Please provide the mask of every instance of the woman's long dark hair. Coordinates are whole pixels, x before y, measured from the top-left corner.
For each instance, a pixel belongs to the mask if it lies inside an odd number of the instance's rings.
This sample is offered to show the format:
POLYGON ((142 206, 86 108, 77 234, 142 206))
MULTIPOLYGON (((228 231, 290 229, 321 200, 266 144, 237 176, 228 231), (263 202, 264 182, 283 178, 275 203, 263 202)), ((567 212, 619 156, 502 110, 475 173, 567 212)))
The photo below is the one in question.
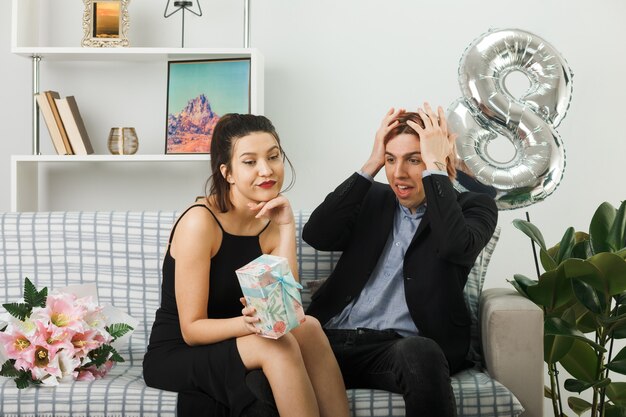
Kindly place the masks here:
POLYGON ((211 144, 211 167, 212 173, 205 185, 205 194, 210 185, 210 191, 207 196, 214 196, 217 205, 221 212, 226 212, 233 207, 230 197, 230 185, 221 172, 220 168, 222 164, 226 165, 228 173, 232 168, 232 154, 236 140, 255 132, 265 132, 273 136, 276 140, 284 161, 288 163, 292 173, 291 180, 285 191, 289 190, 295 182, 295 172, 293 166, 282 148, 278 134, 275 128, 269 119, 263 116, 248 114, 229 113, 220 118, 214 129, 211 144))

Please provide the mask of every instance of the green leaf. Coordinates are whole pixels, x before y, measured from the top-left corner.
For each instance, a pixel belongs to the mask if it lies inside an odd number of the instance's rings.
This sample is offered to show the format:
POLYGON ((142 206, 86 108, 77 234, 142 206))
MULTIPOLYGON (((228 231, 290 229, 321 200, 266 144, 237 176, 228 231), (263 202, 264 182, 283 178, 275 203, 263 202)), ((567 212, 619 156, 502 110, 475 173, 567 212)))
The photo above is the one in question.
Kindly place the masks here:
POLYGON ((561 266, 564 270, 565 276, 570 279, 579 279, 591 285, 595 289, 605 294, 608 294, 608 287, 604 281, 600 270, 591 263, 585 260, 571 258, 564 261, 561 266))
POLYGON ((109 358, 109 360, 116 362, 125 362, 125 361, 121 355, 113 348, 111 346, 111 355, 109 358))
POLYGON ((618 315, 613 318, 612 316, 611 320, 615 320, 615 323, 609 323, 608 329, 611 333, 610 332, 610 337, 617 339, 621 339, 626 338, 626 306, 620 304, 617 311, 618 315))
POLYGON ((621 374, 626 375, 626 347, 621 349, 619 353, 607 364, 605 366, 612 371, 621 374))
POLYGON ((23 321, 30 316, 32 310, 27 304, 23 303, 6 303, 1 305, 6 309, 8 313, 20 320, 23 321))
POLYGON ((512 220, 514 226, 528 236, 531 240, 539 245, 541 249, 546 250, 546 246, 545 241, 542 234, 538 228, 530 222, 519 219, 512 220))
POLYGON ((513 285, 517 284, 516 289, 523 295, 528 298, 530 298, 527 292, 527 288, 531 286, 537 285, 538 281, 529 278, 521 274, 514 274, 514 282, 512 282, 513 285))
POLYGON ((606 390, 606 394, 609 399, 615 404, 621 406, 626 406, 626 382, 613 382, 607 386, 606 390))
MULTIPOLYGON (((591 247, 589 234, 581 231, 576 231, 574 234, 574 244, 572 248, 570 256, 561 259, 561 261, 570 258, 586 259, 594 255, 591 247)), ((560 250, 561 245, 560 243, 546 251, 555 259, 560 250)))
POLYGON ((589 234, 581 231, 576 231, 575 234, 575 242, 577 243, 586 242, 590 241, 590 237, 589 234))
POLYGON ((571 324, 575 325, 575 327, 583 333, 588 333, 597 329, 597 322, 595 319, 595 315, 591 312, 579 302, 575 302, 564 311, 561 316, 564 320, 571 324))
POLYGON ((557 362, 570 351, 575 339, 568 337, 549 335, 544 335, 544 361, 549 364, 557 362))
POLYGON ((614 222, 617 210, 608 202, 604 202, 597 209, 592 218, 589 230, 592 248, 595 254, 603 252, 610 252, 611 250, 608 241, 609 232, 614 222))
POLYGON ((28 304, 31 309, 35 307, 45 307, 46 300, 47 294, 47 288, 44 287, 41 291, 38 291, 33 283, 28 279, 30 278, 25 278, 24 293, 24 300, 26 304, 28 304))
POLYGON ((575 392, 580 393, 590 388, 599 389, 608 386, 612 382, 610 378, 604 378, 601 380, 593 382, 589 382, 573 379, 566 379, 564 386, 565 389, 571 392, 575 392))
POLYGON ((574 397, 569 397, 568 400, 568 406, 579 416, 585 412, 591 409, 592 405, 592 404, 580 398, 574 397))
POLYGON ((605 406, 605 417, 626 417, 626 407, 624 407, 612 404, 606 403, 605 406))
POLYGON ((603 388, 609 385, 612 381, 610 378, 604 378, 593 385, 593 388, 603 388))
POLYGON ((538 305, 546 308, 549 312, 565 305, 573 299, 573 292, 571 284, 567 278, 562 268, 543 273, 540 277, 537 285, 527 287, 526 291, 533 302, 538 305))
POLYGON ((545 271, 551 271, 555 270, 558 266, 558 264, 550 254, 545 250, 540 248, 540 256, 539 256, 542 266, 543 267, 545 271))
POLYGON ((8 359, 10 360, 8 360, 2 364, 2 366, 0 370, 0 376, 8 377, 11 378, 16 377, 19 375, 19 371, 14 367, 15 360, 8 359))
POLYGON ((515 280, 511 281, 512 280, 507 280, 507 282, 511 284, 520 295, 528 299, 530 298, 528 295, 525 291, 525 289, 520 286, 515 280))
POLYGON ((612 253, 600 253, 588 259, 588 262, 596 267, 601 273, 601 277, 604 281, 604 285, 608 288, 608 295, 614 296, 626 291, 626 262, 620 257, 612 253))
POLYGON ((586 259, 593 256, 593 252, 591 248, 591 244, 589 240, 585 241, 582 241, 575 244, 572 250, 571 257, 581 259, 586 259))
POLYGON ((108 333, 112 336, 114 340, 119 338, 121 337, 130 331, 132 331, 134 327, 129 326, 128 324, 122 323, 115 323, 105 328, 108 333))
POLYGON ((620 331, 622 329, 626 328, 626 317, 624 315, 617 317, 611 317, 607 319, 603 317, 598 317, 598 321, 604 326, 607 332, 612 333, 610 336, 615 338, 615 333, 620 331))
POLYGON ((594 381, 596 377, 598 358, 598 354, 587 344, 579 340, 575 340, 570 350, 560 361, 560 363, 567 372, 573 377, 579 380, 590 382, 594 381))
POLYGON ((88 356, 96 367, 99 367, 105 363, 109 358, 110 351, 114 349, 109 345, 104 344, 100 347, 89 352, 88 356))
POLYGON ((573 327, 563 320, 557 317, 548 317, 544 322, 544 335, 553 335, 557 336, 570 337, 583 342, 587 344, 598 352, 607 352, 604 347, 585 337, 583 333, 573 327))
POLYGON ((32 381, 32 377, 30 373, 30 371, 20 371, 20 375, 16 378, 14 380, 18 389, 24 389, 28 387, 30 382, 32 381))
POLYGON ((582 381, 574 379, 566 379, 564 383, 564 387, 567 391, 580 393, 593 386, 593 383, 587 382, 582 381))
POLYGON ((580 316, 577 321, 577 329, 584 333, 588 333, 597 330, 597 323, 595 319, 595 315, 591 312, 587 310, 584 315, 580 316))
POLYGON ((559 244, 559 251, 556 257, 555 261, 558 265, 564 260, 570 258, 575 242, 575 231, 573 227, 569 227, 566 231, 559 244))
POLYGON ((615 339, 625 339, 626 337, 626 327, 620 327, 619 329, 615 329, 612 334, 612 337, 615 339))
POLYGON ((604 294, 598 295, 597 291, 589 284, 579 279, 572 279, 572 286, 574 294, 580 303, 590 311, 600 316, 604 312, 606 305, 604 294))
POLYGON ((621 202, 621 204, 616 214, 614 221, 608 234, 607 241, 608 245, 612 250, 614 252, 620 250, 626 246, 626 200, 621 202))

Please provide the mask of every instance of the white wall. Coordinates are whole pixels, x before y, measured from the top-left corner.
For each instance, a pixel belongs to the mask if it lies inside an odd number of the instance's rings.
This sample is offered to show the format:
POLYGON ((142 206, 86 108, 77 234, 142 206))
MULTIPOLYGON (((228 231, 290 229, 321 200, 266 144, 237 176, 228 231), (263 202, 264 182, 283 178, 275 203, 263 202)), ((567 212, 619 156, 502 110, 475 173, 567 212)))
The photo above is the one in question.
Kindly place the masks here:
MULTIPOLYGON (((623 126, 626 57, 624 53, 626 4, 623 0, 533 0, 519 1, 485 0, 480 2, 456 0, 421 2, 413 0, 265 0, 252 3, 252 45, 265 54, 265 114, 274 121, 297 171, 297 185, 289 194, 295 208, 314 208, 328 191, 361 165, 369 153, 371 140, 382 115, 391 106, 414 108, 426 100, 446 107, 460 95, 457 79, 458 63, 467 44, 490 28, 520 28, 536 33, 554 45, 567 60, 574 72, 574 96, 568 113, 558 130, 566 146, 566 172, 559 188, 545 201, 527 208, 533 221, 544 231, 548 243, 556 243, 568 225, 585 231, 594 209, 604 200, 616 205, 626 196, 623 180, 626 139, 623 126)), ((166 66, 141 68, 131 65, 94 64, 79 69, 67 64, 48 64, 42 76, 42 89, 55 89, 66 95, 77 95, 97 153, 106 153, 106 135, 113 121, 138 127, 141 153, 161 153, 163 148, 166 66)), ((9 210, 9 155, 30 153, 30 61, 10 54, 10 1, 0 1, 0 79, 2 83, 0 161, 0 210, 9 210)), ((202 0, 205 17, 187 16, 187 47, 242 46, 242 0, 202 0)), ((500 212, 501 238, 488 272, 486 287, 505 286, 514 273, 534 274, 529 241, 511 226, 511 220, 524 216, 524 210, 500 212)), ((179 46, 180 17, 162 18, 165 1, 135 0, 131 2, 131 41, 134 46, 179 46)), ((77 46, 82 36, 80 2, 56 1, 64 6, 46 10, 54 23, 43 32, 51 45, 77 46)), ((172 204, 171 190, 155 187, 154 210, 172 204)), ((129 195, 111 194, 111 205, 123 204, 129 195)), ((43 126, 42 151, 52 152, 43 126)), ((176 207, 183 207, 193 198, 175 197, 176 207)))

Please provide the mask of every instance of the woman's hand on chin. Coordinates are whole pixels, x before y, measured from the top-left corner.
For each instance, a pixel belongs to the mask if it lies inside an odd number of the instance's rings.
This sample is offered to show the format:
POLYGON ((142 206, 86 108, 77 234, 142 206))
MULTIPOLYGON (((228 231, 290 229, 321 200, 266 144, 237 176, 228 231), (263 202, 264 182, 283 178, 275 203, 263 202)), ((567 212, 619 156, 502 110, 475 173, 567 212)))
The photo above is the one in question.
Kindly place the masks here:
POLYGON ((257 212, 255 216, 257 218, 266 218, 278 225, 283 225, 294 224, 295 222, 290 203, 287 198, 280 194, 278 196, 266 202, 252 203, 248 203, 248 206, 253 212, 257 212))

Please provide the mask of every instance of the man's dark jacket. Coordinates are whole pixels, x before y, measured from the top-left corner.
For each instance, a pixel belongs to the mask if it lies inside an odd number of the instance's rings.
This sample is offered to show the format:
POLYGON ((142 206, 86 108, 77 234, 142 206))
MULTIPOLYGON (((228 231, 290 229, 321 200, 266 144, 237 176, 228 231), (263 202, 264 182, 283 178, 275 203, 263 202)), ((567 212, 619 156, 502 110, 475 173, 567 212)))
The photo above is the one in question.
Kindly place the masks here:
MULTIPOLYGON (((433 339, 442 349, 453 373, 466 366, 465 358, 469 348, 471 319, 463 297, 463 290, 474 261, 491 237, 496 226, 498 212, 493 199, 486 195, 469 192, 460 193, 455 190, 450 180, 445 175, 430 175, 423 178, 427 209, 405 255, 403 269, 406 299, 410 314, 421 336, 433 339)), ((313 213, 303 229, 303 239, 317 250, 343 252, 334 270, 324 284, 313 296, 307 313, 316 317, 323 324, 343 310, 345 306, 357 297, 370 277, 377 263, 392 229, 397 200, 389 185, 370 181, 355 173, 335 189, 313 213)))

